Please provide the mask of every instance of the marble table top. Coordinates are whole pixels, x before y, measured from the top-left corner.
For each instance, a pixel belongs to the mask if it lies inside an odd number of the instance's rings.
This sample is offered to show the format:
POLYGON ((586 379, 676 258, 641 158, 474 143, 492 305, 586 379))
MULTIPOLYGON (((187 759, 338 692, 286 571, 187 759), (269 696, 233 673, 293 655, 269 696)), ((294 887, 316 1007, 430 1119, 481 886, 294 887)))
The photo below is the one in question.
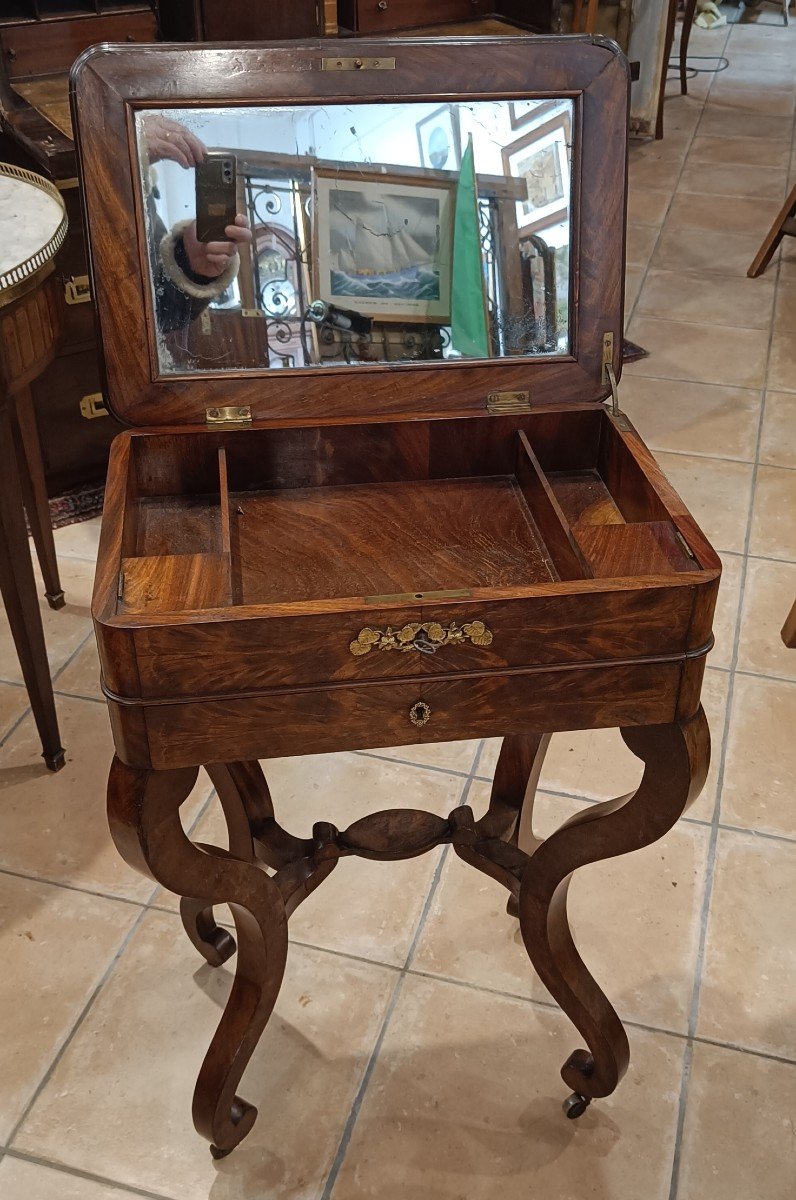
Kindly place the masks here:
POLYGON ((64 216, 64 209, 58 199, 27 180, 4 174, 0 163, 0 276, 14 268, 45 247, 57 232, 64 216))

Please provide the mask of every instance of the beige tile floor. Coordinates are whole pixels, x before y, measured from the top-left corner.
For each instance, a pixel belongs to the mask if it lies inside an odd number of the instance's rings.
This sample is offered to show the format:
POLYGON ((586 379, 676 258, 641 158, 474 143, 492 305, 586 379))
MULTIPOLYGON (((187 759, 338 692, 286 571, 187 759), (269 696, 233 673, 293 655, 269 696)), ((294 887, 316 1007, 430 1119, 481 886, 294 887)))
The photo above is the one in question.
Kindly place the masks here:
MULTIPOLYGON (((585 870, 572 887, 573 921, 584 955, 630 1025, 633 1060, 622 1087, 575 1124, 561 1117, 559 1065, 579 1040, 531 972, 498 888, 443 852, 392 866, 347 862, 297 916, 285 989, 241 1090, 261 1111, 254 1133, 234 1156, 216 1165, 190 1127, 190 1098, 195 1075, 230 985, 230 974, 203 967, 181 931, 173 900, 127 870, 109 843, 103 809, 104 776, 112 749, 87 617, 97 521, 57 532, 68 607, 44 614, 68 762, 57 777, 44 772, 6 626, 0 623, 0 1196, 5 1200, 122 1200, 133 1195, 169 1200, 344 1200, 355 1197, 467 1200, 543 1196, 548 1200, 782 1200, 795 1196, 796 1032, 793 918, 796 889, 796 656, 779 642, 779 629, 796 592, 796 242, 757 282, 745 279, 746 267, 796 171, 792 140, 796 87, 796 23, 784 30, 770 4, 757 25, 692 36, 693 54, 729 53, 731 68, 717 78, 702 76, 666 106, 667 138, 632 150, 628 334, 653 352, 624 373, 623 403, 723 555, 725 578, 705 696, 715 743, 708 788, 688 817, 654 848, 585 870)), ((378 805, 387 791, 401 803, 444 813, 460 801, 484 808, 497 750, 494 743, 460 744, 269 763, 275 798, 299 832, 320 816, 344 822, 378 805)), ((555 738, 542 782, 539 827, 548 830, 586 803, 633 787, 641 771, 616 735, 604 731, 555 738)), ((208 782, 203 779, 187 807, 187 822, 212 841, 220 824, 208 782)))

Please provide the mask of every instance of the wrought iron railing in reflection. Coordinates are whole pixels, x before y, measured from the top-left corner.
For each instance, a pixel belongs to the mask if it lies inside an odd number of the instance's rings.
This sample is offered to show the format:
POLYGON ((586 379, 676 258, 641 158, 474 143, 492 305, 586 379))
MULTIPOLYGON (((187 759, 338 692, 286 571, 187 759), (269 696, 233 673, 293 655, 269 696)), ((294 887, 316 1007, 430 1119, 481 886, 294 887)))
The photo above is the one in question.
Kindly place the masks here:
MULTIPOLYGON (((342 363, 444 360, 451 353, 451 329, 443 325, 376 321, 368 335, 306 322, 306 315, 315 298, 312 292, 312 222, 311 178, 289 178, 283 170, 244 172, 247 215, 254 234, 252 261, 254 296, 264 319, 268 362, 271 367, 305 366, 337 361, 342 363)), ((479 226, 493 356, 533 354, 557 349, 555 251, 535 234, 509 246, 503 239, 499 198, 487 197, 479 201, 479 226), (519 280, 509 283, 506 267, 510 255, 519 260, 519 280)))

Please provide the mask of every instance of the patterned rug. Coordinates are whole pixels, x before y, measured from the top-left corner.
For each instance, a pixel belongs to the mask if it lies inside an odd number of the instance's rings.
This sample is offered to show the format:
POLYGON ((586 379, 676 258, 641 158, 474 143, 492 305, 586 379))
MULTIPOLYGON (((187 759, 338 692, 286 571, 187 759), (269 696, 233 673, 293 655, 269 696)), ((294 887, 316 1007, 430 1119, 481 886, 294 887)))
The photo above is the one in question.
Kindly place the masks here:
POLYGON ((101 514, 104 495, 104 486, 99 486, 85 486, 71 490, 58 497, 50 498, 49 503, 51 522, 54 529, 85 521, 101 514))

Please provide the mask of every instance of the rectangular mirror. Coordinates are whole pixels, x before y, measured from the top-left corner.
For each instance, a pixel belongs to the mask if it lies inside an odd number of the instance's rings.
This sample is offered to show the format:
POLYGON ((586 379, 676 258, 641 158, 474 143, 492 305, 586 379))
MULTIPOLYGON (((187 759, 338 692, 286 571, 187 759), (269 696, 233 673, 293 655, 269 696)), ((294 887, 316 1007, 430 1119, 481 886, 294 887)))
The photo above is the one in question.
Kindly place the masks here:
POLYGON ((136 124, 159 368, 162 374, 207 373, 253 369, 299 369, 384 363, 464 361, 566 354, 570 350, 573 103, 569 100, 542 100, 379 103, 138 110, 136 124))

